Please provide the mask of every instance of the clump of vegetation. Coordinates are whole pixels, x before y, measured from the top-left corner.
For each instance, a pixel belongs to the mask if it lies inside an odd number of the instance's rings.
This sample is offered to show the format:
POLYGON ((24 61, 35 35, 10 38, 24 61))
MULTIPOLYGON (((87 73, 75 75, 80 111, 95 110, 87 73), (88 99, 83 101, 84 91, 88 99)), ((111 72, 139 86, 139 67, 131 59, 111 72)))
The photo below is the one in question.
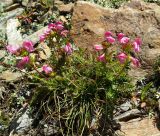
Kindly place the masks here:
POLYGON ((7 46, 7 50, 12 54, 16 56, 21 56, 21 58, 16 65, 19 69, 34 70, 38 72, 32 75, 34 82, 39 84, 31 101, 31 105, 33 112, 38 110, 41 114, 41 118, 53 118, 58 122, 57 125, 59 128, 58 133, 65 135, 84 135, 92 133, 104 134, 108 133, 108 129, 104 129, 108 121, 113 118, 113 111, 116 105, 123 103, 123 99, 130 97, 133 87, 130 82, 130 78, 128 76, 128 71, 131 66, 135 68, 140 66, 139 60, 135 56, 140 51, 141 41, 139 37, 132 41, 122 33, 119 33, 116 38, 109 30, 105 34, 105 41, 93 47, 94 51, 90 52, 85 50, 76 48, 69 37, 69 31, 67 30, 62 22, 49 23, 47 30, 40 37, 40 44, 47 43, 52 52, 51 58, 44 63, 43 64, 37 52, 44 49, 36 48, 33 42, 28 40, 23 42, 22 47, 17 47, 10 45, 7 46), (113 47, 117 47, 113 51, 109 49, 113 47), (42 68, 42 72, 37 69, 41 67, 42 68))

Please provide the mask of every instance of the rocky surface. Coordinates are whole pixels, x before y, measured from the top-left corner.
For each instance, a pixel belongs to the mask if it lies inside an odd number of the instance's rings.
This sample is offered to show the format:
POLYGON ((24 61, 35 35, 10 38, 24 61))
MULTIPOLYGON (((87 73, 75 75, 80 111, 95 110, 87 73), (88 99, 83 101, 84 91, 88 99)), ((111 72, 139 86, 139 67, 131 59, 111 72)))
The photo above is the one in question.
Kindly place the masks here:
POLYGON ((18 113, 17 117, 14 118, 11 123, 9 128, 10 132, 18 133, 19 135, 23 134, 30 129, 31 129, 31 127, 33 120, 31 117, 31 115, 29 115, 29 109, 27 108, 23 108, 25 109, 21 109, 18 113))
MULTIPOLYGON (((139 72, 138 77, 139 79, 146 75, 147 73, 150 69, 158 55, 160 55, 160 6, 159 6, 155 4, 146 3, 140 0, 132 0, 131 2, 124 5, 118 9, 115 9, 103 8, 95 4, 90 4, 92 3, 82 1, 78 1, 75 5, 73 11, 72 22, 72 27, 71 34, 72 32, 72 37, 77 46, 92 49, 93 45, 96 44, 101 43, 104 39, 104 32, 107 31, 111 31, 115 34, 119 32, 123 32, 124 33, 128 36, 132 38, 139 37, 141 37, 143 41, 142 50, 140 56, 142 66, 143 69, 137 70, 134 70, 133 73, 135 73, 139 72), (148 71, 143 71, 144 68, 145 70, 147 69, 148 71)), ((131 73, 132 77, 135 77, 135 75, 131 73)))
POLYGON ((19 23, 18 19, 9 19, 7 22, 7 29, 6 27, 7 31, 7 37, 8 43, 9 45, 18 46, 16 45, 21 46, 21 44, 18 44, 22 41, 22 37, 19 30, 17 30, 20 25, 20 21, 19 23))
POLYGON ((121 131, 117 131, 117 134, 121 136, 160 136, 160 132, 158 128, 154 126, 154 122, 153 119, 151 119, 147 117, 142 119, 140 118, 134 119, 127 122, 120 122, 121 127, 121 131))

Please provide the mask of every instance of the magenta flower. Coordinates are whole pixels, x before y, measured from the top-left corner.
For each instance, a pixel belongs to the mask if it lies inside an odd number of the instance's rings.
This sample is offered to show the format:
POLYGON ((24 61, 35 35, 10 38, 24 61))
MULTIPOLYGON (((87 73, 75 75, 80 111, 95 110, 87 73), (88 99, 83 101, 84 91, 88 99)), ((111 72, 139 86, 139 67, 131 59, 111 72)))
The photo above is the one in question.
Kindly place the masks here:
POLYGON ((40 42, 44 42, 45 38, 46 40, 46 36, 47 35, 43 34, 38 38, 40 38, 40 42))
POLYGON ((69 32, 68 30, 65 30, 61 31, 60 35, 64 37, 68 37, 67 36, 69 32))
POLYGON ((105 35, 105 38, 111 36, 112 34, 112 32, 108 31, 106 31, 104 35, 105 35))
POLYGON ((142 44, 142 42, 140 38, 136 38, 134 42, 133 41, 133 45, 135 52, 140 52, 140 47, 142 44))
POLYGON ((66 44, 68 45, 65 45, 64 49, 63 47, 64 51, 68 54, 70 54, 74 51, 73 50, 70 43, 66 44))
POLYGON ((29 52, 33 52, 35 49, 34 50, 34 46, 33 42, 28 40, 29 41, 24 41, 23 44, 22 44, 24 49, 29 52))
POLYGON ((121 64, 122 63, 123 64, 126 60, 128 56, 124 53, 119 53, 121 54, 117 55, 117 57, 121 64))
POLYGON ((47 26, 49 27, 47 28, 51 29, 60 31, 63 30, 64 27, 62 22, 58 21, 59 22, 51 23, 47 26))
POLYGON ((47 36, 51 33, 51 29, 47 29, 44 33, 45 36, 47 36))
POLYGON ((139 67, 140 65, 140 64, 139 60, 133 57, 131 57, 131 61, 134 66, 139 67))
POLYGON ((18 63, 17 66, 19 69, 23 69, 25 65, 29 63, 30 59, 29 56, 27 56, 23 57, 18 63))
POLYGON ((46 73, 44 74, 49 74, 53 71, 51 67, 46 64, 42 66, 42 70, 46 73))
POLYGON ((130 38, 126 37, 121 38, 119 41, 121 44, 127 44, 129 42, 130 38))
POLYGON ((94 49, 97 51, 103 50, 103 46, 101 45, 94 45, 94 49))
POLYGON ((110 42, 108 43, 113 44, 115 42, 115 38, 114 38, 111 36, 107 37, 106 38, 107 42, 110 42))
POLYGON ((50 29, 55 29, 56 25, 57 24, 51 23, 48 25, 49 30, 50 29))
POLYGON ((120 41, 125 35, 123 33, 119 33, 117 39, 118 37, 118 41, 120 41))
POLYGON ((8 52, 12 54, 16 54, 20 48, 18 45, 7 45, 6 48, 8 52))
POLYGON ((97 59, 98 61, 103 62, 105 61, 105 54, 103 54, 97 57, 97 59))
POLYGON ((55 23, 56 27, 55 26, 56 30, 60 30, 59 31, 63 29, 64 27, 62 22, 59 21, 55 23))

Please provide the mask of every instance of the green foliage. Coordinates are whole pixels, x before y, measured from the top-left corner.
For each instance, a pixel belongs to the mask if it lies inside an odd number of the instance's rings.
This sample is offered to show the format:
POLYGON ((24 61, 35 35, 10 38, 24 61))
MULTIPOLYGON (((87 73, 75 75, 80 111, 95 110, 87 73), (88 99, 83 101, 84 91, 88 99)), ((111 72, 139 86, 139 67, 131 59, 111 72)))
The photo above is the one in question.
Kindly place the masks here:
MULTIPOLYGON (((127 75, 126 70, 127 70, 125 65, 119 65, 119 61, 114 61, 108 65, 101 62, 97 62, 95 58, 95 54, 89 53, 82 50, 73 53, 69 58, 64 58, 66 59, 65 64, 61 63, 62 65, 57 64, 58 65, 57 70, 55 69, 56 74, 55 77, 50 78, 46 80, 41 79, 41 86, 37 88, 35 95, 32 102, 32 106, 37 105, 41 107, 43 113, 46 112, 55 117, 59 120, 63 135, 84 135, 86 131, 90 129, 92 120, 95 118, 97 123, 96 128, 104 126, 100 126, 101 122, 99 122, 103 114, 105 117, 102 122, 106 122, 107 118, 112 118, 114 107, 117 104, 122 101, 122 97, 124 98, 130 96, 132 86, 129 83, 130 81, 127 75)), ((53 60, 53 66, 57 63, 53 60)), ((38 81, 39 82, 38 78, 34 78, 38 81)))

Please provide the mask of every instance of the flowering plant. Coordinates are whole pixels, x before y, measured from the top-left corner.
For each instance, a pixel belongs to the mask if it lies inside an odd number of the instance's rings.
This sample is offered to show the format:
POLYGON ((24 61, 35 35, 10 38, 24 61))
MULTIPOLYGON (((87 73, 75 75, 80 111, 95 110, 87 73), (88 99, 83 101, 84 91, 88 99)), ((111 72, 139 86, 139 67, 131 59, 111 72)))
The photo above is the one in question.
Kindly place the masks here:
POLYGON ((18 62, 17 66, 21 69, 28 65, 34 68, 42 67, 42 72, 40 72, 36 69, 38 73, 35 73, 33 82, 40 83, 37 88, 37 90, 31 101, 31 106, 38 111, 43 115, 47 114, 52 119, 57 119, 59 130, 58 131, 63 135, 87 135, 90 133, 95 133, 95 131, 99 131, 98 133, 104 135, 102 131, 105 126, 107 119, 113 119, 113 111, 116 105, 122 102, 123 98, 130 96, 132 90, 132 86, 130 83, 130 79, 127 73, 131 63, 134 67, 139 67, 140 63, 138 59, 131 55, 131 51, 135 53, 135 57, 140 50, 141 40, 138 38, 132 41, 122 33, 118 34, 117 38, 113 37, 113 34, 109 31, 105 33, 105 41, 100 44, 94 45, 94 52, 86 52, 85 50, 81 49, 74 51, 69 36, 69 32, 65 28, 62 22, 56 22, 48 25, 48 29, 40 37, 40 44, 47 43, 53 53, 47 61, 38 65, 36 62, 40 61, 39 57, 36 53, 39 49, 35 47, 34 43, 30 41, 25 41, 20 48, 14 48, 10 45, 7 46, 7 50, 14 55, 20 56, 23 58, 18 62), (116 47, 116 49, 111 49, 112 47, 116 47), (89 131, 93 129, 93 132, 89 131))

